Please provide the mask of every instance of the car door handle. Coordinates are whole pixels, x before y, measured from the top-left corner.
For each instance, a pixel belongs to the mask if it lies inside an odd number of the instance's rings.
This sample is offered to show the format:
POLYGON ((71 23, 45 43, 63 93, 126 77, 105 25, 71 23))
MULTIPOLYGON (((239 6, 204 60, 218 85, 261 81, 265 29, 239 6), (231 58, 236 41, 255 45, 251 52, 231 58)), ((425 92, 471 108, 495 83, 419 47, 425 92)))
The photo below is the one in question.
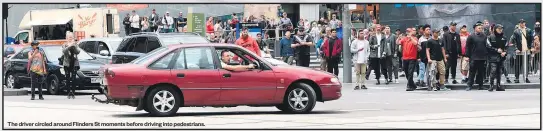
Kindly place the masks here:
POLYGON ((184 78, 185 76, 186 75, 182 73, 178 73, 177 76, 179 78, 184 78))
POLYGON ((223 74, 223 78, 227 78, 231 77, 231 74, 223 74))

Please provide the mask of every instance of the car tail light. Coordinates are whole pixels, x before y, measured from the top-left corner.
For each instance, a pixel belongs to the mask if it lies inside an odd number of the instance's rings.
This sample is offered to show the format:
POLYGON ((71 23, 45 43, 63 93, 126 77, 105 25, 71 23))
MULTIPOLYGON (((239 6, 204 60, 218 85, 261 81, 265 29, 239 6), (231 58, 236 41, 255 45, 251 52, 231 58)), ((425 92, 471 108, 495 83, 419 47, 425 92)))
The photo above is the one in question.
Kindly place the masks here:
POLYGON ((104 73, 105 76, 109 76, 113 78, 115 75, 115 74, 112 70, 108 69, 106 69, 104 73))

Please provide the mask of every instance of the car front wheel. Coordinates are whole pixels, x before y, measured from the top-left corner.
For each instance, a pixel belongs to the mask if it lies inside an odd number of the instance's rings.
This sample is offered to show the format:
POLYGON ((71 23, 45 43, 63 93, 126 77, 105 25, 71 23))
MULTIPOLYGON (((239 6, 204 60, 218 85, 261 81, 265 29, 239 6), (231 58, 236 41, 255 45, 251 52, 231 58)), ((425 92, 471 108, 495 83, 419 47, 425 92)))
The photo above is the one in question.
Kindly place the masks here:
POLYGON ((314 107, 316 103, 316 94, 314 90, 312 89, 310 85, 303 83, 298 83, 294 85, 294 88, 289 89, 285 95, 284 99, 282 104, 277 106, 278 109, 285 112, 292 113, 306 113, 311 112, 314 107))
POLYGON ((16 79, 14 75, 10 74, 8 74, 6 80, 5 79, 6 85, 7 88, 16 89, 20 88, 21 87, 17 84, 19 83, 16 83, 16 79))
POLYGON ((146 96, 145 100, 146 110, 148 112, 153 116, 171 116, 177 113, 178 110, 180 106, 181 102, 180 94, 173 89, 174 88, 166 87, 156 87, 158 88, 153 88, 150 93, 146 96))

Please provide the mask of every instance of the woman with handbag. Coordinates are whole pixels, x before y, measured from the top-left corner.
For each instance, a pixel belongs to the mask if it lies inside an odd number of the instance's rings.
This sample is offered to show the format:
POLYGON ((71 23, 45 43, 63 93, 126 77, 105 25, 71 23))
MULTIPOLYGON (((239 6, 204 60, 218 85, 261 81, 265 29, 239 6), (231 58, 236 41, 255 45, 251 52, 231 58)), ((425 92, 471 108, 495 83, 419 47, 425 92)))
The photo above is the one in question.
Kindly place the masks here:
POLYGON ((38 41, 33 41, 31 44, 32 49, 28 54, 28 64, 27 71, 28 71, 31 78, 31 100, 35 100, 35 88, 38 88, 39 96, 39 100, 44 100, 42 92, 43 85, 45 80, 45 78, 47 75, 47 71, 45 59, 45 54, 43 50, 38 47, 39 43, 38 41))

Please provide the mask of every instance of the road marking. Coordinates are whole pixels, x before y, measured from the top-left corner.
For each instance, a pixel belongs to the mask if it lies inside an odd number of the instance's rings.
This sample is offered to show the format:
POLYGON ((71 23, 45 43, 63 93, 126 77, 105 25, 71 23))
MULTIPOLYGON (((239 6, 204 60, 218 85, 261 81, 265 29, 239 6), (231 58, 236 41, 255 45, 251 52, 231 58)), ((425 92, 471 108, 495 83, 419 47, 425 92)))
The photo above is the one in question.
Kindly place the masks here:
POLYGON ((410 99, 408 100, 421 101, 469 101, 473 99, 467 99, 451 98, 419 98, 417 99, 410 99))
POLYGON ((345 112, 360 111, 380 111, 385 109, 351 109, 349 110, 339 110, 337 111, 345 112))

